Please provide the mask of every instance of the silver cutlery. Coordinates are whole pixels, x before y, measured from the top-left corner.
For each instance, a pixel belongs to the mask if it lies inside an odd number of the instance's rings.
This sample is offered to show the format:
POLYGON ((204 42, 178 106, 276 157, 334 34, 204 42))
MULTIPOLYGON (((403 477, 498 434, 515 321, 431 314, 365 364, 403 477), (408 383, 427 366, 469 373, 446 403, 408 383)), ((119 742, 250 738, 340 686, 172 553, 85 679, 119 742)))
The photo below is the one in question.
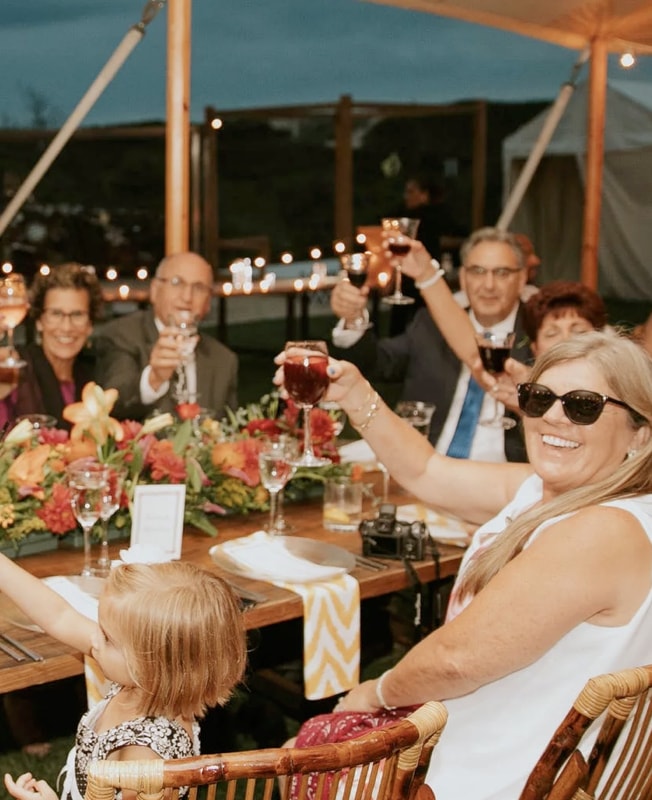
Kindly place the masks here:
POLYGON ((356 555, 355 558, 356 565, 362 568, 367 569, 371 571, 381 571, 387 568, 387 564, 379 560, 371 558, 356 555))
POLYGON ((26 656, 36 662, 44 660, 43 656, 32 650, 10 636, 6 634, 0 634, 0 638, 8 645, 26 656))
POLYGON ((26 660, 24 656, 18 651, 11 647, 0 642, 0 651, 4 652, 7 655, 15 661, 22 662, 26 660))

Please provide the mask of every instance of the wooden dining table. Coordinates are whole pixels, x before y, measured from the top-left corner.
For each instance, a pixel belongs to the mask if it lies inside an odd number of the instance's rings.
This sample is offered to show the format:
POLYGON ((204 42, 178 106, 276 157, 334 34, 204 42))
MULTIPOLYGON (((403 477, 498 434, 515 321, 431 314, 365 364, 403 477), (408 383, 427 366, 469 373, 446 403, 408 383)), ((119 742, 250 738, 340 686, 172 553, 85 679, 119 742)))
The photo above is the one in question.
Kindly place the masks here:
MULTIPOLYGON (((260 601, 244 612, 247 630, 261 628, 303 617, 303 600, 298 594, 270 583, 226 572, 213 561, 209 551, 212 545, 246 535, 262 528, 267 519, 262 514, 228 516, 217 522, 218 534, 216 539, 192 529, 184 532, 181 558, 217 572, 234 585, 260 596, 260 601)), ((11 606, 0 594, 0 633, 6 634, 43 657, 41 662, 26 657, 21 662, 0 651, 0 693, 54 681, 83 673, 83 660, 80 653, 45 634, 16 624, 16 617, 5 610, 11 606)), ((360 535, 357 531, 343 532, 326 530, 322 524, 322 500, 285 505, 285 517, 297 535, 340 546, 358 556, 362 552, 360 535)), ((400 560, 383 559, 386 568, 376 570, 356 564, 351 573, 359 582, 361 601, 410 587, 414 580, 400 560)), ((81 572, 83 557, 82 550, 61 547, 55 551, 19 558, 18 563, 34 575, 41 578, 57 575, 76 575, 81 572)), ((437 581, 444 581, 457 573, 464 550, 456 546, 440 544, 438 564, 430 557, 422 561, 410 562, 421 583, 433 585, 437 581)), ((111 543, 111 558, 118 558, 120 549, 129 545, 126 541, 111 543)), ((389 499, 397 504, 409 502, 408 496, 393 493, 389 499)))

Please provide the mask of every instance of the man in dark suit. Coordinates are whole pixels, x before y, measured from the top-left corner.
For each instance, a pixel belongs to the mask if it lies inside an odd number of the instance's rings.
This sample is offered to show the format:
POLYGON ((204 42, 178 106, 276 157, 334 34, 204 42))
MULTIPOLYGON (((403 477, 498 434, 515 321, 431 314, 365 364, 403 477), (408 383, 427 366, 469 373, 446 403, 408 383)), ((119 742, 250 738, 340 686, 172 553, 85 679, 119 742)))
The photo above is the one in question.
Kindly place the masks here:
POLYGON ((187 252, 168 256, 161 261, 152 282, 150 294, 151 308, 111 321, 98 333, 97 344, 99 357, 98 378, 103 387, 115 387, 120 394, 114 411, 117 417, 141 420, 154 410, 172 411, 181 399, 195 400, 219 417, 223 415, 226 406, 237 408, 237 355, 211 336, 199 335, 193 355, 184 360, 180 349, 181 341, 173 322, 179 314, 191 314, 200 320, 209 312, 214 278, 211 267, 199 254, 187 252), (186 397, 179 397, 179 388, 182 384, 186 397))
MULTIPOLYGON (((347 330, 347 320, 356 320, 366 299, 365 289, 359 290, 344 281, 334 288, 331 298, 331 308, 341 318, 333 334, 333 355, 353 362, 371 379, 402 382, 401 399, 428 401, 436 406, 430 429, 430 440, 440 452, 449 453, 461 416, 470 382, 470 371, 456 356, 432 318, 428 308, 421 308, 402 335, 379 339, 371 329, 361 336, 357 331, 347 330)), ((526 279, 522 250, 511 234, 484 227, 476 232, 463 244, 460 279, 469 299, 469 317, 475 331, 516 332, 512 356, 525 362, 531 357, 523 329, 519 296, 526 279)), ((484 426, 476 421, 466 455, 474 459, 498 461, 525 461, 526 457, 518 426, 509 430, 484 426)), ((438 280, 437 262, 430 268, 429 255, 421 248, 427 277, 417 281, 424 293, 438 280)), ((480 419, 488 414, 491 398, 481 398, 480 419)), ((416 266, 415 277, 423 267, 416 266)), ((406 257, 403 265, 409 268, 406 257)))

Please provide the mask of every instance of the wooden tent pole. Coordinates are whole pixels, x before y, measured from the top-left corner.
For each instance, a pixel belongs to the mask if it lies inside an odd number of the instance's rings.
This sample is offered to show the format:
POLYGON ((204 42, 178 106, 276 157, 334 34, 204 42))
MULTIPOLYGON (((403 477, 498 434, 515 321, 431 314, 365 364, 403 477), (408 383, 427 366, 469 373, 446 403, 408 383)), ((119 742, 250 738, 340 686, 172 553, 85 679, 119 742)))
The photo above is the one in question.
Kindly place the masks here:
POLYGON ((607 45, 604 39, 597 38, 591 42, 591 50, 588 105, 586 171, 581 270, 581 282, 596 291, 598 287, 598 256, 604 152, 604 133, 606 110, 607 72, 607 45))
POLYGON ((168 0, 167 68, 166 170, 165 195, 165 255, 189 250, 190 157, 190 132, 189 128, 191 8, 192 0, 168 0))
POLYGON ((352 100, 351 95, 341 95, 335 113, 335 207, 334 211, 335 225, 335 237, 345 242, 347 247, 351 247, 353 238, 353 165, 352 142, 353 123, 352 100))

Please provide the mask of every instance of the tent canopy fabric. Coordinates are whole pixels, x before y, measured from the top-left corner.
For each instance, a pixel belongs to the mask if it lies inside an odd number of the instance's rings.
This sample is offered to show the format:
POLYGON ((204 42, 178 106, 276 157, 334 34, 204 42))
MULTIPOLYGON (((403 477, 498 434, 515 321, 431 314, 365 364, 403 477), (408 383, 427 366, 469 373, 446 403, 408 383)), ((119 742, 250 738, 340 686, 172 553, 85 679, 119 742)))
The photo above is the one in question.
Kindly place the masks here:
MULTIPOLYGON (((609 80, 607 87, 607 104, 600 243, 598 253, 598 288, 603 295, 637 300, 652 299, 652 263, 649 258, 652 235, 649 221, 652 217, 652 83, 609 80)), ((578 86, 572 97, 510 227, 528 234, 532 239, 543 262, 540 281, 562 278, 577 280, 580 276, 581 227, 584 196, 588 85, 584 83, 578 86)), ((546 109, 503 141, 504 186, 506 193, 516 179, 544 124, 548 111, 546 109)))
POLYGON ((606 41, 609 50, 615 52, 631 49, 639 53, 652 53, 652 4, 647 0, 453 0, 452 0, 372 0, 378 3, 408 8, 498 28, 580 51, 596 38, 606 41))

